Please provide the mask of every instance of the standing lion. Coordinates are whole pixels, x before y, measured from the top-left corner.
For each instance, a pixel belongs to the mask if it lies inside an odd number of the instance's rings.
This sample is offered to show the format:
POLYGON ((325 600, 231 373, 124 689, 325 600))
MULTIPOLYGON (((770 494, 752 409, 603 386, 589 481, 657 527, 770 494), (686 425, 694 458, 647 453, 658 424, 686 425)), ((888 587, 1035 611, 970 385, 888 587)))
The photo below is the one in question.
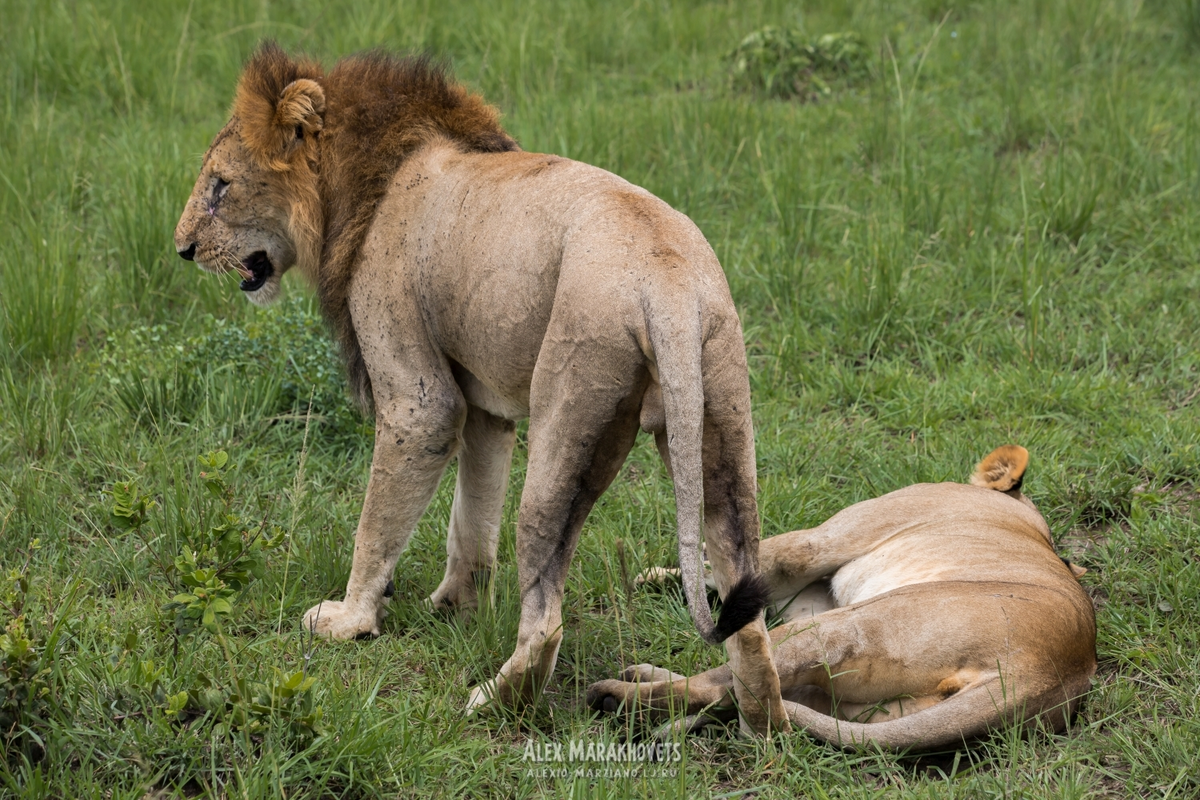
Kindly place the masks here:
POLYGON ((552 673, 561 641, 563 583, 583 524, 593 504, 614 478, 641 428, 652 432, 675 483, 680 563, 694 625, 707 642, 727 644, 744 725, 758 732, 788 727, 761 610, 766 600, 758 568, 755 456, 742 330, 721 267, 696 225, 653 195, 601 169, 553 156, 522 152, 499 125, 497 112, 425 59, 369 54, 343 59, 328 73, 267 43, 249 61, 239 81, 230 120, 213 141, 174 235, 178 253, 212 273, 238 272, 247 297, 260 305, 276 298, 283 273, 294 266, 314 284, 324 313, 339 338, 353 389, 376 416, 374 454, 345 599, 311 608, 304 624, 337 640, 377 634, 395 565, 451 458, 459 460, 444 579, 429 600, 437 607, 475 607, 475 577, 493 567, 517 420, 528 417, 529 464, 518 517, 517 550, 522 609, 516 650, 495 679, 473 690, 469 706, 528 701, 552 673), (699 540, 702 529, 725 610, 715 625, 706 604, 699 540))

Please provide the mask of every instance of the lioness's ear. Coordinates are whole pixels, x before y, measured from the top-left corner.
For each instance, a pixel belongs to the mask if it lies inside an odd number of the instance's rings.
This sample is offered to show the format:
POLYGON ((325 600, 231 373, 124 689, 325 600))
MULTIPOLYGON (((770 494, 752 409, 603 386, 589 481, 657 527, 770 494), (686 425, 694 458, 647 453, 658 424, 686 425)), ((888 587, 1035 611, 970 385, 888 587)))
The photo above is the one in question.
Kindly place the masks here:
POLYGON ((1080 578, 1088 572, 1086 568, 1069 561, 1068 560, 1067 565, 1076 579, 1080 578))
POLYGON ((233 116, 238 119, 241 138, 253 155, 270 168, 278 170, 287 170, 298 150, 295 143, 306 141, 322 129, 326 105, 324 91, 315 78, 320 78, 319 65, 307 62, 295 62, 272 42, 264 44, 247 65, 239 82, 232 110, 233 116))
POLYGON ((970 479, 971 485, 1002 491, 1009 491, 1020 488, 1029 460, 1028 450, 1018 445, 1005 445, 994 450, 979 463, 970 479))

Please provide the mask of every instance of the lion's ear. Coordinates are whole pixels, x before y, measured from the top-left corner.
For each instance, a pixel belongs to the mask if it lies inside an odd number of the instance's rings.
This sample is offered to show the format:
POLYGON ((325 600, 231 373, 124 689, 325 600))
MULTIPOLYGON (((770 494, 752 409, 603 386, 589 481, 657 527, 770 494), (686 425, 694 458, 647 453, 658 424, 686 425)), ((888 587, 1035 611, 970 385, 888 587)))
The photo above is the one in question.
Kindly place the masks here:
POLYGON ((286 86, 276 107, 274 124, 290 133, 292 138, 301 140, 320 131, 323 127, 325 108, 325 97, 323 89, 316 81, 302 78, 294 81, 286 86))
POLYGON ((326 105, 324 91, 316 80, 306 77, 296 78, 283 85, 283 75, 289 71, 295 74, 297 66, 275 46, 267 45, 248 64, 239 83, 233 107, 233 114, 240 122, 241 138, 256 158, 272 169, 285 170, 289 168, 294 156, 301 150, 297 145, 308 141, 323 128, 326 105))

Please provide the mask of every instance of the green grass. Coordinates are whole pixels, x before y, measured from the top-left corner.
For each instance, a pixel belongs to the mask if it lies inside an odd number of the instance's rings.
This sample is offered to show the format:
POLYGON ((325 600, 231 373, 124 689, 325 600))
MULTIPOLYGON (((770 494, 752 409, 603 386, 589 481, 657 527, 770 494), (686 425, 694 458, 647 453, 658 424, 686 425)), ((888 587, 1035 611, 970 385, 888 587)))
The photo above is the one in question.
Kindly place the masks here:
POLYGON ((1061 2, 924 0, 835 4, 522 2, 406 3, 107 3, 0 0, 0 568, 27 577, 27 594, 10 575, 0 593, 2 623, 21 605, 45 672, 0 765, 0 793, 33 797, 252 796, 547 796, 976 797, 1198 796, 1200 739, 1200 543, 1196 532, 1200 467, 1200 113, 1195 96, 1200 14, 1191 0, 1061 2), (525 741, 618 740, 644 732, 636 723, 592 716, 581 704, 585 685, 645 660, 687 673, 719 663, 723 653, 698 642, 678 594, 624 593, 615 548, 622 539, 633 570, 674 560, 671 487, 646 440, 590 517, 568 584, 565 642, 552 685, 532 710, 464 720, 468 687, 494 674, 515 642, 518 603, 512 538, 525 454, 517 449, 493 602, 471 621, 429 615, 418 604, 440 581, 453 477, 448 475, 397 570, 397 599, 378 641, 309 645, 297 621, 312 601, 342 596, 370 457, 369 426, 352 414, 300 283, 288 279, 289 305, 255 311, 230 282, 204 275, 172 254, 171 232, 207 143, 223 122, 241 62, 264 35, 326 60, 379 44, 447 55, 461 78, 499 105, 522 147, 590 161, 645 186, 697 220, 722 260, 744 322, 752 372, 764 532, 769 535, 817 523, 845 505, 920 480, 962 479, 988 449, 1011 440, 1029 447, 1034 459, 1028 490, 1048 518, 1062 552, 1090 569, 1083 581, 1098 606, 1100 672, 1073 728, 1062 736, 1002 734, 966 752, 918 759, 836 752, 799 734, 750 742, 721 729, 684 743, 679 775, 671 780, 566 780, 526 776, 525 741), (249 519, 266 508, 288 537, 216 635, 176 638, 165 604, 179 589, 165 567, 209 515, 196 456, 221 447, 233 456, 238 511, 249 519), (807 37, 856 30, 872 54, 869 76, 813 104, 766 99, 729 84, 725 54, 763 25, 796 26, 807 37), (304 669, 323 714, 323 736, 298 735, 280 710, 260 730, 219 731, 210 715, 168 716, 169 696, 304 669), (110 524, 105 490, 134 477, 160 504, 140 537, 110 524))

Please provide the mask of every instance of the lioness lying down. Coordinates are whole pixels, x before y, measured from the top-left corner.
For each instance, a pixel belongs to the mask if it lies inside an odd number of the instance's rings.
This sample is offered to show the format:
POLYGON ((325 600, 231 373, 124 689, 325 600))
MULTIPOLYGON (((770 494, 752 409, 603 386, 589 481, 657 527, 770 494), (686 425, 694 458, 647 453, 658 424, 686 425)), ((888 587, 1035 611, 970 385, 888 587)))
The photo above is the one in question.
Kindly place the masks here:
POLYGON ((374 452, 344 600, 323 602, 306 613, 304 626, 337 640, 376 635, 393 587, 393 570, 451 459, 458 459, 457 483, 448 527, 446 576, 428 600, 437 609, 471 609, 477 602, 477 581, 493 568, 518 419, 529 418, 527 474, 517 521, 516 550, 522 607, 515 651, 495 678, 474 690, 469 707, 529 700, 553 671, 562 638, 562 601, 568 568, 589 510, 616 475, 641 428, 653 433, 675 479, 680 562, 696 628, 711 644, 727 640, 744 722, 755 731, 787 726, 761 611, 766 597, 759 578, 755 459, 746 358, 740 323, 720 263, 694 223, 651 194, 601 169, 555 156, 523 152, 499 125, 498 113, 427 60, 372 53, 342 59, 329 71, 267 43, 249 61, 239 81, 230 120, 212 142, 174 235, 178 254, 212 273, 238 275, 245 296, 262 305, 279 295, 281 275, 293 266, 315 286, 323 311, 339 338, 353 389, 375 412, 374 452), (716 624, 705 602, 701 533, 726 607, 716 624))
MULTIPOLYGON (((956 745, 1017 720, 1039 720, 1055 730, 1063 729, 1096 668, 1094 610, 1076 578, 1084 572, 1055 556, 1047 523, 1019 487, 1029 458, 1025 448, 1005 445, 981 461, 969 484, 918 484, 849 507, 816 528, 763 539, 759 556, 772 599, 786 621, 770 631, 788 719, 820 740, 841 745, 870 743, 891 749, 928 749, 956 745)), ((638 705, 660 712, 670 708, 691 715, 676 725, 687 730, 734 714, 733 680, 726 666, 689 678, 647 665, 627 668, 623 681, 604 680, 589 687, 588 703, 606 711, 638 705)), ((656 579, 672 571, 654 570, 656 579)))

